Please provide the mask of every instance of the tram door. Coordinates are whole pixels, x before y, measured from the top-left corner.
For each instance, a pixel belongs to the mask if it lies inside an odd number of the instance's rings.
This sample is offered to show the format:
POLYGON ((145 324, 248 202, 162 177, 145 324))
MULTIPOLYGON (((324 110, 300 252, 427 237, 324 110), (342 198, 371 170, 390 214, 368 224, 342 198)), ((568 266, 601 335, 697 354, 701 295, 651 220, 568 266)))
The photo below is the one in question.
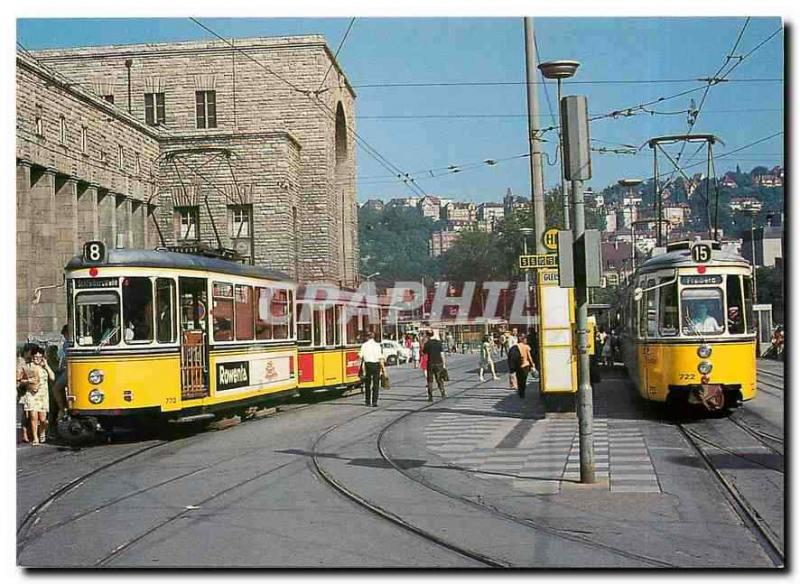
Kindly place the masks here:
POLYGON ((652 343, 657 332, 657 292, 654 279, 650 279, 643 283, 646 290, 641 301, 639 331, 641 340, 640 371, 640 386, 642 395, 652 400, 651 387, 657 376, 655 375, 660 356, 659 345, 652 343))
POLYGON ((179 278, 181 347, 181 392, 183 401, 205 397, 209 395, 208 373, 208 357, 207 308, 208 304, 207 293, 207 280, 200 278, 179 278))

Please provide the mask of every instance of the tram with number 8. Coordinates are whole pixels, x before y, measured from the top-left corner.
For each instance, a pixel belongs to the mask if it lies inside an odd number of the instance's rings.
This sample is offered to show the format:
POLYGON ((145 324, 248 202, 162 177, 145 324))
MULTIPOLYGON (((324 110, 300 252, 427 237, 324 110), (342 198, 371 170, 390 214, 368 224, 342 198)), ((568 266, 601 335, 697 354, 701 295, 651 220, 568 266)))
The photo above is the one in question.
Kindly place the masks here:
POLYGON ((700 405, 709 411, 727 410, 753 398, 756 393, 756 342, 753 315, 753 270, 750 263, 737 254, 721 250, 718 241, 682 242, 668 243, 665 253, 654 255, 636 269, 622 298, 618 313, 621 323, 624 364, 640 395, 647 400, 677 405, 683 403, 700 405))
POLYGON ((58 425, 62 433, 74 439, 118 426, 132 426, 144 423, 211 421, 221 413, 239 413, 266 400, 303 391, 340 389, 359 385, 357 335, 368 323, 368 311, 378 311, 377 302, 329 287, 325 301, 297 302, 298 285, 285 274, 220 258, 163 250, 106 249, 100 241, 85 244, 83 255, 69 260, 65 272, 71 346, 68 352, 68 417, 58 425))

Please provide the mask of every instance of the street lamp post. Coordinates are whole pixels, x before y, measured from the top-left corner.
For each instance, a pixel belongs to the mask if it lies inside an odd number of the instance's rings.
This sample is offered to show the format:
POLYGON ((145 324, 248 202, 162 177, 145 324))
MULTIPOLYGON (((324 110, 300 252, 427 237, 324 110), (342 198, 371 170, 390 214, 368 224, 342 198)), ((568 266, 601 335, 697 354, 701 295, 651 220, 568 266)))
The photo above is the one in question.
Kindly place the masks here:
POLYGON ((568 60, 558 60, 541 63, 538 67, 546 79, 557 79, 557 96, 559 107, 559 126, 558 139, 559 158, 561 173, 561 189, 563 205, 564 223, 565 230, 570 230, 570 209, 568 192, 563 169, 563 134, 561 128, 562 124, 561 122, 560 107, 562 95, 562 80, 573 77, 580 64, 579 62, 568 60))

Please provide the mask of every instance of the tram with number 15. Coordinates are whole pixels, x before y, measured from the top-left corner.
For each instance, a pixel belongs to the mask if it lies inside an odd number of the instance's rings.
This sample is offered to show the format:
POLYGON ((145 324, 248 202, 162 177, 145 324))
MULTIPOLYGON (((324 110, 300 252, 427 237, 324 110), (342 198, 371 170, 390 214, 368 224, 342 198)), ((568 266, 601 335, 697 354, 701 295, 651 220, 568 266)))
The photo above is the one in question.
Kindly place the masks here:
POLYGON ((647 400, 677 405, 683 403, 700 405, 709 411, 727 410, 753 398, 756 393, 756 342, 753 315, 753 269, 749 262, 737 254, 721 250, 718 241, 685 241, 667 244, 665 253, 654 255, 636 269, 623 295, 618 313, 621 323, 624 364, 640 395, 647 400))

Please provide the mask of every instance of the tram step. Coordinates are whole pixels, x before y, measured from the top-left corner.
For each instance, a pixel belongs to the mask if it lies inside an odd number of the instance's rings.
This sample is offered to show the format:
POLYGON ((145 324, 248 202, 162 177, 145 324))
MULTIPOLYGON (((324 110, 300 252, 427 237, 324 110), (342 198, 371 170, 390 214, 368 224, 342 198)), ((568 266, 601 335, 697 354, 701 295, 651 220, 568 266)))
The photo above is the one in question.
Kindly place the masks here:
POLYGON ((215 418, 215 415, 211 413, 206 413, 204 414, 199 414, 181 417, 170 421, 172 423, 182 424, 183 423, 191 423, 199 421, 211 419, 215 418))

